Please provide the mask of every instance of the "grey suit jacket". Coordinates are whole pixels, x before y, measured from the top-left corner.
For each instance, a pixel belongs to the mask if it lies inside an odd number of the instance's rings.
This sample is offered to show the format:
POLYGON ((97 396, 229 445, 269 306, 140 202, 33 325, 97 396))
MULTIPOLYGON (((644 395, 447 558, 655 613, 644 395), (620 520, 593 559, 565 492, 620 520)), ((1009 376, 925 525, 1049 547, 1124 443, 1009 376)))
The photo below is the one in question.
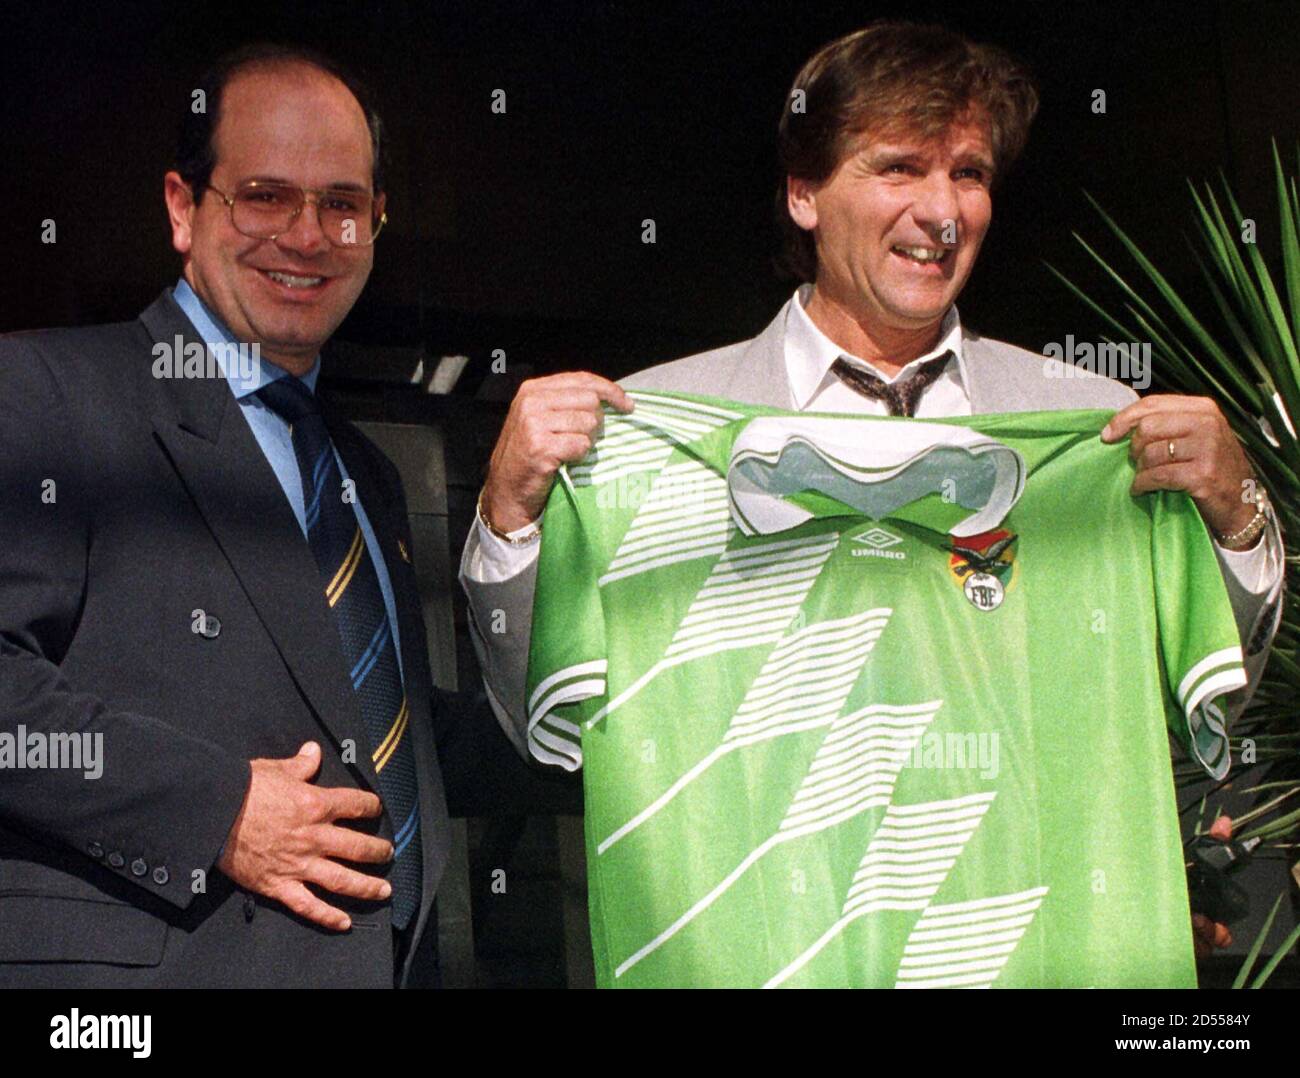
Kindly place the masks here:
MULTIPOLYGON (((1005 342, 984 338, 963 325, 963 349, 968 391, 973 414, 1072 409, 1120 409, 1139 399, 1125 384, 1071 367, 1066 378, 1044 357, 1005 342)), ((471 635, 483 669, 489 699, 506 733, 519 750, 526 755, 525 681, 537 560, 524 571, 506 581, 486 584, 473 581, 462 570, 461 579, 469 600, 471 635)), ((786 409, 794 409, 785 359, 786 323, 792 298, 758 337, 648 368, 620 381, 625 388, 689 392, 786 409)), ((1256 597, 1243 593, 1231 573, 1225 575, 1244 645, 1253 638, 1262 620, 1277 618, 1272 596, 1256 597)), ((1257 650, 1246 658, 1250 684, 1229 699, 1229 718, 1239 712, 1253 692, 1266 658, 1275 624, 1254 640, 1257 650)), ((477 543, 477 528, 471 528, 466 547, 477 543)))

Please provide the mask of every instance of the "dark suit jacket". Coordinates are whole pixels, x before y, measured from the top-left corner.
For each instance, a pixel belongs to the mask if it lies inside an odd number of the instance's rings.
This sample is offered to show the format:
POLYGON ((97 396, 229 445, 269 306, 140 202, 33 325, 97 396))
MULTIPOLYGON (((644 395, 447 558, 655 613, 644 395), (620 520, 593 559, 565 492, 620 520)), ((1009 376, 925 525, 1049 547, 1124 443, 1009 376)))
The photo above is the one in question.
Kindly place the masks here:
MULTIPOLYGON (((393 985, 393 944, 388 905, 323 895, 352 914, 354 928, 344 935, 321 929, 234 885, 214 864, 245 795, 252 757, 290 757, 308 739, 323 745, 319 785, 377 789, 367 740, 314 560, 290 507, 224 378, 158 379, 152 373, 155 344, 198 337, 167 291, 133 323, 0 337, 0 734, 102 734, 102 776, 94 780, 75 769, 0 769, 0 985, 194 986, 393 985), (193 631, 205 625, 208 616, 220 622, 216 636, 193 631), (347 743, 356 745, 355 764, 343 760, 347 743)), ((398 546, 412 547, 397 469, 359 431, 329 414, 326 420, 382 547, 395 594, 422 811, 424 890, 417 931, 423 931, 447 854, 448 821, 433 735, 433 691, 415 575, 398 546)), ((393 824, 386 816, 357 826, 392 839, 393 824)))

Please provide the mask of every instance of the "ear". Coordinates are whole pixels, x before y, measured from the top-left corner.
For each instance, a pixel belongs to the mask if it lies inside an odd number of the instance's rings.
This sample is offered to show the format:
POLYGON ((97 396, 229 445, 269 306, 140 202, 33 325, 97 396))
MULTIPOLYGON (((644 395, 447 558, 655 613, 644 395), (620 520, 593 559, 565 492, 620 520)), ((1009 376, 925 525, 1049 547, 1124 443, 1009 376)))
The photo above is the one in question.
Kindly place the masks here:
POLYGON ((196 209, 191 188, 175 171, 168 171, 164 178, 164 196, 172 231, 172 241, 174 249, 183 256, 188 254, 192 244, 193 217, 196 209))
POLYGON ((810 231, 817 226, 818 220, 816 201, 816 188, 809 180, 787 175, 787 209, 792 219, 799 228, 810 231))

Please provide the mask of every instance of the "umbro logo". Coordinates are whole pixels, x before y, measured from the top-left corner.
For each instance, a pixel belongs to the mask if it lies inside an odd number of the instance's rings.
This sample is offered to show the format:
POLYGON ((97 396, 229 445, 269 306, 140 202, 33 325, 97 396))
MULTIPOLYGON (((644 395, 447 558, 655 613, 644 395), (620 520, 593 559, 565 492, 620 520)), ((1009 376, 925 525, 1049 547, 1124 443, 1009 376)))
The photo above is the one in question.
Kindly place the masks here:
POLYGON ((907 556, 903 551, 887 549, 905 541, 903 538, 877 526, 872 527, 849 538, 855 543, 862 545, 858 548, 850 551, 853 557, 880 557, 898 560, 905 560, 907 556))
POLYGON ((854 542, 866 544, 877 549, 881 549, 895 545, 903 541, 901 537, 895 535, 879 527, 872 527, 866 531, 852 537, 854 542))

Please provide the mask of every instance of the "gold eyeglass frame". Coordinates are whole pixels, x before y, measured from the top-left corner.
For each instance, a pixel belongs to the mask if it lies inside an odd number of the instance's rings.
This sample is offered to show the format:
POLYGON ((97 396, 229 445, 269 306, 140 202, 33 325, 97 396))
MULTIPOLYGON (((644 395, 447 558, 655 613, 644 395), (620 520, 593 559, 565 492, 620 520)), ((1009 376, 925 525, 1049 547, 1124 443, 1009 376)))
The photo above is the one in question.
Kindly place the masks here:
MULTIPOLYGON (((319 223, 319 204, 321 196, 330 193, 358 194, 352 191, 344 192, 334 188, 304 188, 288 184, 251 180, 239 185, 237 191, 260 188, 295 189, 301 194, 301 201, 291 217, 287 227, 276 233, 268 236, 251 235, 238 228, 234 221, 235 198, 226 194, 209 181, 207 188, 217 194, 230 211, 232 227, 249 238, 274 240, 292 229, 307 203, 316 207, 318 227, 319 223)), ((386 209, 374 225, 369 241, 364 243, 340 244, 335 242, 322 230, 331 246, 344 250, 373 245, 388 219, 386 209)), ((366 195, 374 205, 375 196, 366 195)))

